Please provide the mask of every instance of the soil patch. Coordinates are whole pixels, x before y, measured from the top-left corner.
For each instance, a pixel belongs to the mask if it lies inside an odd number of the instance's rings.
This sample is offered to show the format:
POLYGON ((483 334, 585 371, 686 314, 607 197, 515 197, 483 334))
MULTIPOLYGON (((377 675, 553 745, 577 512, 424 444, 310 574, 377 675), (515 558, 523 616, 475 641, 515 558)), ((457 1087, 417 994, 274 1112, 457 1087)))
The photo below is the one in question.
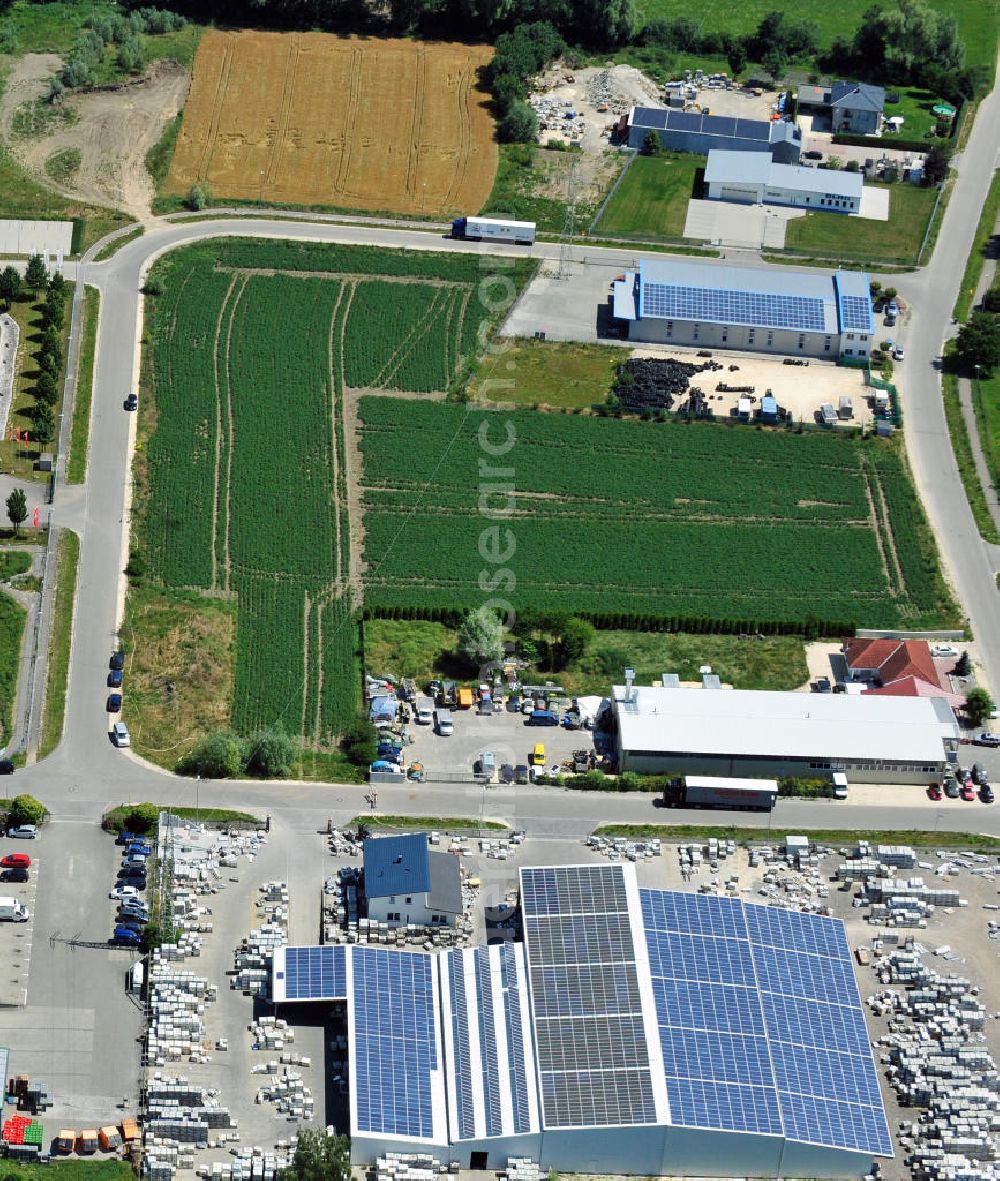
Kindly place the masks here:
POLYGON ((52 54, 27 54, 13 64, 0 103, 0 132, 18 162, 33 176, 66 197, 124 211, 139 219, 149 218, 154 189, 145 165, 145 156, 183 105, 190 79, 187 71, 174 61, 154 62, 144 80, 110 90, 72 94, 64 102, 75 114, 73 122, 52 120, 49 133, 28 139, 16 139, 12 134, 15 112, 47 94, 48 81, 61 65, 61 58, 52 54), (80 166, 72 180, 59 184, 46 171, 45 164, 53 155, 70 149, 80 151, 80 166))

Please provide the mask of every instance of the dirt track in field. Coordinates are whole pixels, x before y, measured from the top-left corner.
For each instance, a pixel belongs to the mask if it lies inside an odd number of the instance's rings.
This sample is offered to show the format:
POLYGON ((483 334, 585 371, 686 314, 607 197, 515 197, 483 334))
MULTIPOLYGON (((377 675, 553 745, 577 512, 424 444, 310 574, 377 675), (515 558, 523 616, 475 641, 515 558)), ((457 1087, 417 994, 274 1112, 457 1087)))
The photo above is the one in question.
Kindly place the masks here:
POLYGON ((478 88, 478 71, 493 56, 490 47, 399 40, 347 38, 321 33, 207 32, 202 38, 195 62, 193 82, 165 191, 182 196, 195 182, 207 186, 215 197, 443 217, 479 211, 491 191, 498 158, 487 94, 478 88))

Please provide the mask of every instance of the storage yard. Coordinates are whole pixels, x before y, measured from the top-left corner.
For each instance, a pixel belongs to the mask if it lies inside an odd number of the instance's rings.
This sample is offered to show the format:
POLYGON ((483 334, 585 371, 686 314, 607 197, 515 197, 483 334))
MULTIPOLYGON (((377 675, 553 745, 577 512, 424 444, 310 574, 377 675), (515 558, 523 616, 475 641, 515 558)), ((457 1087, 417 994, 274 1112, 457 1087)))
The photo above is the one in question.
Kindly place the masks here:
MULTIPOLYGON (((884 1177, 932 1176, 941 1151, 966 1152, 988 1178, 1000 1152, 989 1103, 978 1096, 995 1091, 1000 991, 995 975, 1000 875, 995 856, 863 844, 814 848, 805 837, 776 835, 746 849, 723 837, 679 842, 593 837, 587 842, 431 833, 430 849, 461 861, 465 914, 455 934, 366 924, 358 876, 361 848, 349 829, 326 833, 299 834, 292 878, 275 876, 289 832, 219 835, 173 830, 175 920, 187 929, 179 949, 162 951, 151 969, 151 1010, 160 1039, 149 1043, 146 1097, 162 1141, 178 1140, 178 1146, 153 1143, 156 1178, 191 1175, 244 1178, 262 1177, 281 1166, 297 1128, 353 1124, 358 1161, 375 1155, 379 1134, 359 1128, 348 1095, 368 1066, 355 1061, 350 1038, 378 1009, 363 1017, 349 981, 385 958, 436 948, 445 956, 473 955, 456 949, 501 941, 501 956, 513 955, 518 873, 531 866, 634 866, 639 888, 678 901, 687 891, 684 913, 715 905, 711 895, 844 919, 876 1062, 896 1157, 881 1161, 884 1177), (271 978, 270 957, 286 943, 302 951, 280 952, 288 1000, 314 998, 320 1003, 265 1005, 250 998, 271 978), (327 980, 310 967, 322 929, 334 975, 327 980), (911 1151, 926 1161, 927 1171, 907 1169, 904 1159, 911 1151), (173 1104, 195 1109, 179 1125, 173 1104), (341 1004, 321 999, 348 995, 349 1021, 341 1004)), ((814 1080, 819 1106, 797 1112, 795 1095, 782 1098, 786 1128, 834 1112, 847 1080, 834 1072, 834 1082, 814 1080)), ((817 948, 793 942, 781 955, 784 968, 806 983, 817 948)), ((529 1091, 545 1096, 544 1043, 525 1044, 529 1091)), ((818 1026, 799 1029, 799 1070, 812 1052, 840 1057, 845 1047, 818 1048, 818 1026)), ((715 1071, 736 1069, 721 1032, 713 1035, 715 1071)), ((439 1141, 425 1149, 434 1159, 468 1165, 468 1146, 453 1154, 439 1141)), ((851 968, 825 967, 823 989, 850 987, 851 968)), ((690 1151, 693 1172, 719 1133, 705 1130, 690 1151)), ((421 1074, 406 1052, 396 1066, 414 1087, 421 1074)), ((394 1141, 399 1151, 413 1151, 434 1134, 422 1129, 412 1145, 394 1141)), ((543 1148, 543 1163, 558 1168, 560 1157, 543 1148)), ((824 1010, 848 1001, 823 993, 824 1010)), ((531 881, 559 870, 527 870, 531 881)), ((702 993, 722 986, 701 977, 702 993)), ((571 1135, 558 1151, 572 1156, 571 1135)), ((769 930, 785 929, 777 919, 767 919, 769 930)), ((673 1096, 674 1123, 684 1120, 673 1096)), ((404 960, 416 971, 424 956, 404 960)))
POLYGON ((442 217, 478 210, 489 196, 498 161, 487 94, 479 89, 478 72, 493 54, 488 47, 398 40, 342 38, 323 33, 269 33, 205 31, 194 64, 193 80, 164 192, 185 197, 193 183, 208 186, 214 197, 442 217))

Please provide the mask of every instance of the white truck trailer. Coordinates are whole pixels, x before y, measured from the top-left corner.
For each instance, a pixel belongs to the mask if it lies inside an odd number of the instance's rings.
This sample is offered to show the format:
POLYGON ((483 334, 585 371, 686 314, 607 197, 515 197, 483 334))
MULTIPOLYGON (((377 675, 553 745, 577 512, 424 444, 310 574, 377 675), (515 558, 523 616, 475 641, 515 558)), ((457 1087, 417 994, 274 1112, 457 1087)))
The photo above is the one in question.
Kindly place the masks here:
POLYGON ((476 241, 503 241, 521 245, 533 245, 536 234, 536 223, 501 219, 470 217, 463 217, 452 221, 452 238, 476 241))

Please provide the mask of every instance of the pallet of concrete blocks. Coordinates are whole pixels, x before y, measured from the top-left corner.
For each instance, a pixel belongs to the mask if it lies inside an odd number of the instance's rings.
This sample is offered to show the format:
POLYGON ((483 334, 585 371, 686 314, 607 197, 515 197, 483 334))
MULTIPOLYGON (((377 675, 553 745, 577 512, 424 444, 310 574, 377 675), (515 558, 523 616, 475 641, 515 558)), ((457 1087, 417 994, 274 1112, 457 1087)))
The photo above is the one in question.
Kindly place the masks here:
POLYGON ((259 893, 263 896, 258 902, 288 902, 288 890, 287 883, 279 880, 265 882, 259 888, 259 893))
POLYGON ((286 1043, 294 1042, 295 1032, 284 1019, 268 1016, 264 1016, 249 1025, 249 1032, 253 1035, 254 1049, 282 1049, 286 1043))
POLYGON ((410 1154, 389 1153, 377 1159, 375 1166, 375 1181, 432 1181, 446 1171, 446 1167, 430 1155, 414 1153, 410 1154))
POLYGON ((540 1181, 543 1174, 538 1163, 529 1158, 513 1157, 508 1159, 505 1172, 501 1174, 501 1178, 506 1178, 506 1181, 540 1181))

